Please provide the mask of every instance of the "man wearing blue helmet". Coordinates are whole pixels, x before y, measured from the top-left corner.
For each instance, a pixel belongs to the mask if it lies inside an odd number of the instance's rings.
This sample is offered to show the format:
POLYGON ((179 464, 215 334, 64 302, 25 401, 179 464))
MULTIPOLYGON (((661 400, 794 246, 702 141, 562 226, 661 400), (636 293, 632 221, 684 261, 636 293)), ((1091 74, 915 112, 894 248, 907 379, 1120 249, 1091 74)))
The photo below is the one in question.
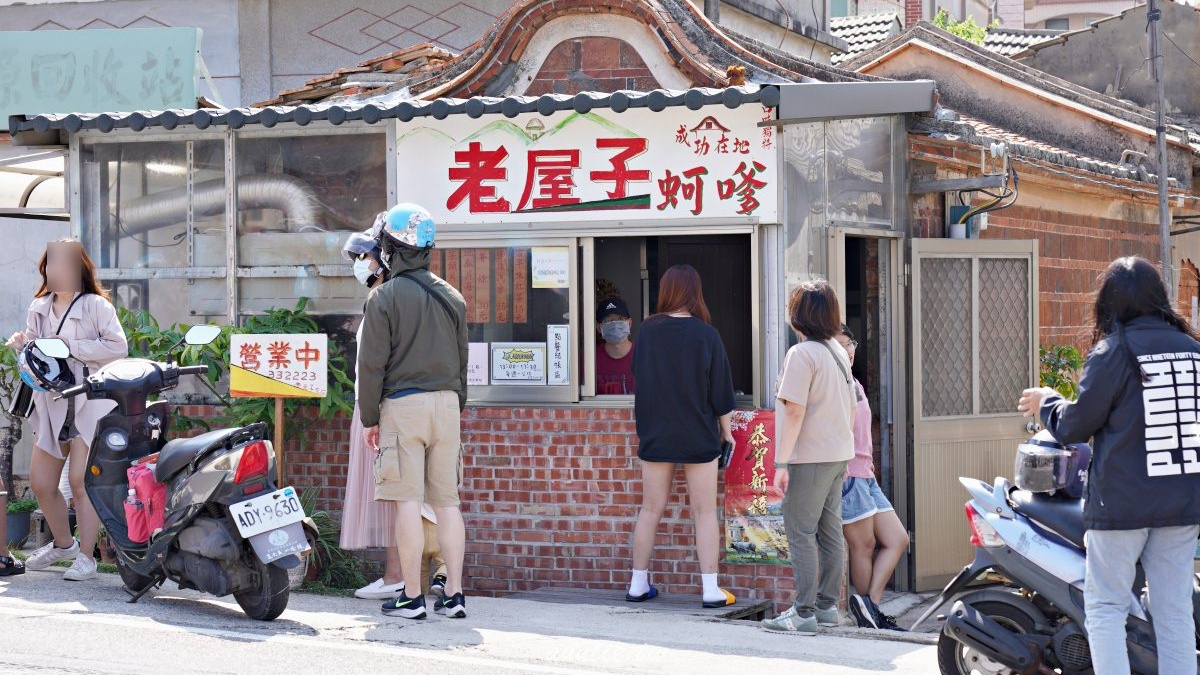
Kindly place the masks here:
POLYGON ((386 280, 369 294, 363 322, 358 364, 360 416, 367 445, 377 449, 375 499, 396 502, 397 541, 405 591, 382 606, 384 615, 413 619, 427 618, 425 599, 421 592, 421 564, 425 544, 420 504, 428 503, 436 512, 438 537, 447 570, 447 581, 434 609, 456 619, 466 617, 462 580, 466 530, 459 505, 461 458, 460 412, 465 408, 468 354, 466 305, 461 293, 428 270, 437 229, 428 211, 416 204, 398 204, 377 219, 371 233, 380 243, 380 258, 387 269, 386 280))

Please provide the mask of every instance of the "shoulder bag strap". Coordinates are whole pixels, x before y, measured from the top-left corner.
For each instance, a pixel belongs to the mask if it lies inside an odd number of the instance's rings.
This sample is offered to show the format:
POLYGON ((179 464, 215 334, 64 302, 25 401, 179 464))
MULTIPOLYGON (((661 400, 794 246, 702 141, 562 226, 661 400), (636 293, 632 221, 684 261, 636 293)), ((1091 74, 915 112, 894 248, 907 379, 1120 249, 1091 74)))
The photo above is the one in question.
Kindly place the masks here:
POLYGON ((826 341, 811 339, 811 338, 806 341, 817 342, 823 345, 830 353, 846 380, 847 384, 854 393, 856 402, 862 400, 856 387, 855 389, 853 378, 841 361, 836 353, 826 341))
POLYGON ((444 298, 429 285, 423 281, 407 272, 402 272, 396 276, 411 280, 419 285, 443 307, 455 324, 459 323, 457 315, 446 299, 444 298))
MULTIPOLYGON (((55 332, 55 335, 61 334, 61 331, 72 309, 75 305, 86 293, 80 293, 74 297, 66 310, 60 320, 59 326, 55 332)), ((53 299, 51 301, 53 304, 53 299)))

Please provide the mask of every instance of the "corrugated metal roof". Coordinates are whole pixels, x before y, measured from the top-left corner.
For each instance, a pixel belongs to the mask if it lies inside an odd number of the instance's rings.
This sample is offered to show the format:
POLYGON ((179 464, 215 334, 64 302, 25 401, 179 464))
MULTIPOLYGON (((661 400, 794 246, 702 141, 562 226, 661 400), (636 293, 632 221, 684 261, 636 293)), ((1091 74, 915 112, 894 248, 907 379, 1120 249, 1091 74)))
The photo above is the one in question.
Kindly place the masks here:
POLYGON ((985 48, 1002 55, 1010 57, 1021 52, 1034 45, 1054 38, 1064 31, 1027 29, 1008 29, 999 27, 988 29, 984 43, 985 48))
POLYGON ((899 15, 894 13, 878 13, 858 16, 838 17, 830 20, 830 32, 849 43, 849 48, 844 54, 834 54, 831 61, 837 64, 869 49, 900 33, 902 26, 899 15))
POLYGON ((775 108, 779 101, 779 87, 769 85, 721 88, 695 88, 684 91, 656 90, 648 92, 620 91, 612 93, 550 94, 537 97, 522 97, 418 100, 389 97, 308 105, 256 108, 141 111, 119 113, 16 115, 10 117, 9 128, 15 134, 59 130, 71 132, 92 129, 107 133, 116 129, 139 131, 152 127, 171 129, 186 126, 203 129, 215 126, 226 126, 236 129, 257 124, 267 128, 290 123, 303 126, 320 120, 336 125, 357 120, 372 124, 389 119, 409 120, 419 117, 442 119, 450 115, 465 114, 473 118, 498 113, 510 118, 525 113, 551 114, 570 110, 582 113, 595 109, 609 109, 619 113, 630 108, 647 108, 656 112, 676 105, 695 110, 710 105, 721 104, 733 109, 749 102, 775 108))

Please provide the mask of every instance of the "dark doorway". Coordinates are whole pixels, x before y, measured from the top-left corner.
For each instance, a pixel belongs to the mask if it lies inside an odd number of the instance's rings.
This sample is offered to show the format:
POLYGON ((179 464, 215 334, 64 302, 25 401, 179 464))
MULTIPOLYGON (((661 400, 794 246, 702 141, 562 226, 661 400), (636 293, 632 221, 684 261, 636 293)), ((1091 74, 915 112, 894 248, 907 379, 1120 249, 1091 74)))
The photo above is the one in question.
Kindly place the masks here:
POLYGON ((657 299, 657 281, 667 269, 678 264, 689 264, 698 271, 702 280, 705 299, 712 315, 713 324, 720 334, 729 358, 735 389, 741 394, 750 394, 753 390, 753 349, 751 320, 751 287, 752 281, 750 239, 748 235, 720 235, 716 236, 696 236, 662 237, 648 240, 648 262, 652 299, 657 299))

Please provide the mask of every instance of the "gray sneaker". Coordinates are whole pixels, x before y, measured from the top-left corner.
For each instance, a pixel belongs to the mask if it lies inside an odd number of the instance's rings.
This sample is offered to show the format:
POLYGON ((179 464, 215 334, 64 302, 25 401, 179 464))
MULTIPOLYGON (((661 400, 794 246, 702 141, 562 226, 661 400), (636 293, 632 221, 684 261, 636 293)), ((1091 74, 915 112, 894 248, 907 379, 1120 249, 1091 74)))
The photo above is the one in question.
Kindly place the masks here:
POLYGON ((838 627, 841 623, 841 618, 836 605, 826 609, 816 608, 815 612, 815 616, 819 625, 825 627, 838 627))
POLYGON ((26 569, 31 571, 46 570, 61 561, 75 559, 80 551, 78 542, 74 540, 70 548, 61 548, 55 547, 52 541, 33 552, 26 561, 26 569))
POLYGON ((763 628, 770 631, 787 632, 805 636, 812 636, 818 634, 818 620, 816 616, 800 617, 795 608, 792 607, 774 619, 766 619, 762 621, 763 628))

